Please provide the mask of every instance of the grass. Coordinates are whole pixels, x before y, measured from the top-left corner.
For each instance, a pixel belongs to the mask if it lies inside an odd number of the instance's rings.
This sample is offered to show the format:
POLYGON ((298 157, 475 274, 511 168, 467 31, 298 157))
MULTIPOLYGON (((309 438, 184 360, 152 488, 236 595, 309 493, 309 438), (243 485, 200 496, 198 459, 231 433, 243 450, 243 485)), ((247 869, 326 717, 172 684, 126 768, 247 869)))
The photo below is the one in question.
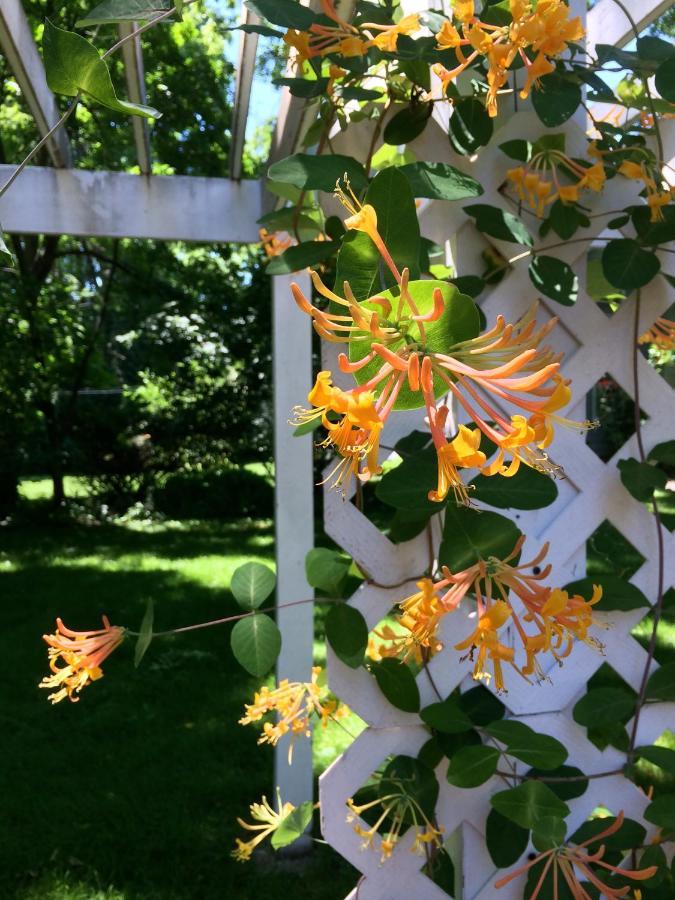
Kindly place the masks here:
MULTIPOLYGON (((228 856, 239 830, 234 817, 246 815, 249 803, 272 790, 272 750, 256 746, 257 733, 236 724, 257 683, 236 665, 229 650, 228 626, 154 642, 138 671, 132 667, 133 645, 124 645, 106 662, 104 680, 84 690, 80 703, 51 706, 36 685, 47 669, 42 633, 52 629, 57 614, 75 629, 95 627, 105 612, 113 623, 138 628, 148 596, 155 599, 157 628, 168 628, 238 612, 228 589, 233 570, 245 560, 273 561, 273 530, 270 522, 220 523, 172 522, 161 524, 54 525, 4 526, 0 532, 0 589, 4 604, 2 653, 5 681, 0 719, 0 795, 0 897, 33 900, 175 900, 296 896, 326 900, 345 895, 356 880, 353 870, 322 846, 306 860, 289 860, 265 852, 245 866, 228 856)), ((345 737, 324 735, 320 754, 325 762, 345 737)), ((45 490, 34 481, 21 492, 43 498, 45 490)))

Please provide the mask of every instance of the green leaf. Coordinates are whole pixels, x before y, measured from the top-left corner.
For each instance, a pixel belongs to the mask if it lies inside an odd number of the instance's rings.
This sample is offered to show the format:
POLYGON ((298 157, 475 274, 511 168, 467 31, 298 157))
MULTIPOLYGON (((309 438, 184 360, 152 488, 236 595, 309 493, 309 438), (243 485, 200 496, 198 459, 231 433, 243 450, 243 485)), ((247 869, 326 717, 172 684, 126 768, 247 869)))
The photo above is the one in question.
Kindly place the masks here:
POLYGON ((313 79, 282 77, 273 79, 273 83, 280 86, 287 86, 293 96, 304 98, 313 98, 321 96, 325 94, 329 83, 329 78, 317 78, 313 79))
POLYGON ((658 869, 653 876, 640 882, 643 888, 656 888, 663 882, 668 873, 668 864, 666 855, 662 847, 657 845, 653 845, 646 848, 642 854, 639 861, 639 868, 643 870, 654 866, 658 869))
POLYGON ((461 154, 468 155, 474 154, 479 147, 487 145, 492 137, 493 129, 493 122, 482 103, 474 97, 467 97, 455 102, 449 124, 449 137, 455 149, 461 154))
POLYGON ((665 488, 668 480, 666 473, 656 466, 646 462, 641 462, 633 458, 623 459, 617 462, 620 473, 621 481, 630 494, 639 501, 644 502, 652 499, 655 490, 665 488))
POLYGON ((291 246, 281 254, 271 259, 265 270, 268 275, 276 275, 294 272, 313 266, 328 259, 339 250, 340 244, 332 241, 306 241, 295 246, 291 246))
MULTIPOLYGON (((397 169, 390 167, 378 173, 373 180, 366 194, 364 202, 373 206, 377 214, 378 231, 399 270, 408 267, 411 279, 419 278, 420 234, 414 198, 408 181, 397 169)), ((341 296, 343 289, 343 282, 348 281, 357 299, 363 302, 385 287, 392 287, 396 282, 369 236, 359 231, 348 231, 338 256, 334 290, 341 296)))
POLYGON ((387 123, 383 132, 383 139, 386 144, 397 146, 411 142, 421 134, 425 129, 433 110, 433 105, 429 103, 413 103, 397 112, 387 123))
POLYGON ((630 218, 642 245, 654 246, 658 244, 667 244, 675 239, 675 206, 671 205, 666 206, 661 209, 661 218, 653 223, 651 219, 651 212, 647 204, 641 204, 629 208, 630 218))
MULTIPOLYGON (((408 291, 421 315, 434 308, 434 292, 439 289, 444 301, 444 311, 437 320, 425 324, 426 337, 425 348, 426 352, 446 353, 454 344, 476 336, 479 331, 479 319, 477 307, 470 298, 459 293, 454 286, 442 281, 422 280, 409 282, 408 291)), ((414 409, 424 406, 424 400, 420 391, 412 392, 406 382, 398 394, 394 409, 414 409)), ((360 360, 369 353, 373 339, 365 339, 351 342, 349 346, 349 357, 351 361, 360 360)), ((376 358, 354 374, 357 383, 364 384, 378 372, 382 362, 376 358)), ((387 348, 393 352, 405 345, 406 339, 421 341, 418 324, 414 323, 409 328, 406 336, 388 343, 387 348)), ((395 312, 399 301, 399 287, 391 290, 378 292, 378 296, 389 300, 395 312)), ((435 375, 434 384, 436 396, 441 396, 447 392, 447 384, 435 375)), ((382 310, 379 306, 365 304, 365 309, 382 310)), ((382 175, 391 170, 385 170, 382 175)))
POLYGON ((533 768, 527 773, 528 777, 535 778, 543 776, 543 781, 547 778, 573 778, 581 780, 575 780, 556 782, 552 782, 547 785, 560 799, 565 801, 576 798, 583 795, 588 788, 589 782, 587 778, 579 778, 585 774, 578 767, 563 765, 551 770, 546 770, 537 768, 533 768))
POLYGON ((459 276, 448 279, 450 283, 455 285, 461 293, 465 294, 474 299, 480 295, 485 288, 486 282, 480 277, 473 275, 467 275, 465 276, 459 276))
POLYGON ((470 482, 476 488, 470 497, 474 500, 505 509, 513 508, 527 510, 544 508, 554 502, 558 495, 558 488, 554 480, 548 476, 529 467, 521 466, 515 476, 507 478, 479 475, 470 482))
POLYGON ((316 16, 312 11, 295 0, 246 0, 245 6, 269 22, 280 27, 295 29, 306 32, 316 20, 316 16))
POLYGON ((529 141, 518 139, 514 139, 499 144, 499 149, 503 152, 510 158, 525 163, 529 161, 532 151, 532 145, 529 141))
POLYGON ((563 845, 566 834, 566 826, 564 820, 553 816, 542 818, 533 832, 532 837, 533 844, 539 852, 546 852, 546 851, 563 845))
POLYGON ((397 510, 390 520, 388 532, 389 539, 394 543, 402 543, 411 540, 423 531, 426 527, 432 514, 438 511, 437 509, 432 511, 427 510, 417 511, 397 510))
POLYGON ((675 701, 675 663, 671 662, 664 665, 652 673, 647 683, 646 698, 651 700, 670 701, 675 701))
MULTIPOLYGON (((646 837, 646 830, 642 825, 634 820, 626 818, 619 829, 615 833, 603 838, 602 843, 609 850, 627 850, 644 844, 646 837)), ((584 822, 571 837, 571 841, 576 844, 584 843, 607 829, 616 822, 616 817, 610 816, 609 817, 595 818, 584 822)), ((591 840, 591 846, 595 841, 591 840)))
POLYGON ((312 801, 306 801, 289 813, 282 821, 273 834, 270 842, 273 849, 278 850, 291 844, 301 837, 306 831, 312 819, 313 813, 313 805, 312 801))
POLYGON ((475 219, 475 225, 478 230, 500 240, 530 246, 534 245, 532 237, 520 220, 513 215, 498 208, 487 204, 474 204, 463 208, 466 213, 475 219))
POLYGON ((368 642, 368 628, 365 620, 360 612, 345 603, 334 605, 329 611, 325 622, 327 640, 340 660, 350 667, 356 669, 362 665, 368 642))
POLYGON ((675 468, 675 440, 671 440, 656 444, 648 454, 648 460, 660 463, 670 468, 675 468))
POLYGON ((650 746, 645 746, 636 748, 636 753, 640 758, 644 759, 671 774, 675 774, 675 750, 659 746, 654 745, 650 746))
POLYGON ((608 282, 616 287, 629 291, 639 288, 649 283, 660 271, 660 261, 654 253, 644 249, 633 239, 619 239, 608 242, 603 250, 601 260, 603 273, 608 282))
POLYGON ((577 301, 579 285, 577 277, 570 266, 565 262, 554 257, 542 255, 538 255, 533 258, 528 270, 530 279, 536 288, 545 296, 567 306, 573 305, 577 301))
POLYGON ((671 830, 675 829, 675 794, 659 794, 646 809, 643 814, 645 819, 649 822, 667 830, 671 830))
POLYGON ((513 522, 499 514, 488 511, 481 511, 449 504, 446 508, 442 542, 439 551, 439 564, 448 566, 452 572, 459 572, 481 560, 493 556, 502 559, 512 552, 521 532, 513 522))
POLYGON ((3 232, 0 225, 0 265, 13 268, 15 265, 14 258, 5 241, 3 232))
POLYGON ((56 27, 47 19, 44 26, 43 43, 43 53, 48 85, 55 93, 75 97, 80 91, 113 111, 149 118, 158 118, 162 115, 152 107, 121 101, 117 98, 106 62, 101 57, 95 46, 80 35, 56 27))
POLYGON ((527 764, 545 770, 555 769, 562 765, 568 757, 568 753, 564 745, 554 738, 548 735, 539 733, 523 723, 513 720, 502 720, 489 724, 485 730, 495 739, 506 745, 509 755, 514 756, 527 764))
POLYGON ((146 608, 135 647, 134 658, 134 665, 137 669, 149 647, 153 637, 154 611, 154 601, 150 598, 147 602, 146 608))
POLYGON ((469 717, 475 726, 482 727, 503 717, 505 712, 504 704, 490 691, 482 685, 477 685, 460 695, 459 700, 460 706, 469 717))
POLYGON ((377 499, 398 510, 431 513, 439 511, 441 505, 428 499, 428 492, 435 487, 437 480, 437 461, 436 452, 433 447, 429 447, 403 458, 402 463, 385 473, 375 487, 375 494, 377 499))
POLYGON ((525 781, 517 787, 494 794, 491 798, 491 805, 503 816, 523 828, 536 830, 543 821, 551 818, 564 819, 570 812, 569 807, 561 800, 542 781, 525 781))
POLYGON ((595 728, 627 721, 635 710, 635 697, 626 690, 620 688, 607 687, 591 689, 576 704, 573 711, 573 717, 576 722, 581 725, 595 728))
POLYGON ((671 42, 663 40, 655 36, 647 35, 638 38, 636 42, 637 53, 640 59, 660 63, 667 59, 675 58, 675 49, 671 42))
POLYGON ((558 199, 552 205, 549 212, 548 221, 555 232, 562 240, 567 240, 573 236, 580 226, 588 227, 590 222, 584 214, 580 212, 576 205, 565 204, 558 199))
POLYGON ((418 687, 411 669, 406 665, 394 659, 386 658, 377 663, 373 663, 371 668, 381 692, 392 705, 406 712, 414 713, 420 710, 420 696, 418 687))
POLYGON ((167 0, 105 0, 99 4, 87 15, 76 22, 76 27, 81 28, 96 25, 132 21, 143 21, 153 18, 156 14, 170 10, 173 5, 167 0))
POLYGON ((572 594, 576 594, 588 599, 592 596, 594 584, 602 587, 603 594, 601 599, 593 608, 600 611, 628 610, 649 607, 649 602, 642 592, 632 584, 619 576, 599 574, 569 583, 562 588, 572 594))
POLYGON ((486 845, 491 858, 495 865, 500 868, 510 867, 520 858, 527 848, 529 837, 529 831, 508 820, 493 808, 488 815, 486 822, 486 845))
POLYGON ((542 88, 532 92, 532 104, 536 113, 540 120, 546 127, 551 128, 561 125, 572 116, 580 104, 582 99, 581 89, 578 83, 554 71, 542 80, 542 88))
POLYGON ((305 570, 308 583, 313 587, 321 590, 331 596, 338 596, 341 584, 347 573, 351 564, 350 559, 337 551, 319 547, 309 551, 305 558, 305 570))
POLYGON ((675 103, 675 57, 671 56, 660 64, 655 75, 655 86, 662 98, 672 103, 675 103))
POLYGON ((275 663, 281 648, 282 640, 280 631, 271 618, 264 614, 255 614, 240 620, 236 623, 231 633, 231 646, 234 656, 243 668, 251 674, 257 677, 265 675, 275 663))
POLYGON ((232 576, 230 589, 240 607, 248 611, 259 608, 262 604, 274 591, 276 584, 276 575, 268 566, 255 562, 248 562, 237 568, 232 576))
POLYGON ((457 751, 450 761, 447 773, 448 782, 456 787, 467 788, 474 788, 484 783, 495 773, 500 756, 498 748, 482 745, 464 747, 457 751))
POLYGON ((420 716, 423 722, 432 728, 443 733, 454 734, 462 733, 472 729, 473 723, 460 706, 457 697, 451 696, 440 702, 434 703, 422 709, 420 716))
POLYGON ((642 59, 637 53, 620 49, 612 45, 600 44, 596 44, 595 50, 599 61, 602 65, 609 60, 615 62, 622 68, 638 72, 653 73, 657 66, 653 61, 642 59))
MULTIPOLYGON (((354 191, 359 193, 366 188, 368 182, 363 166, 352 157, 338 154, 319 155, 296 153, 273 164, 268 170, 268 178, 281 183, 290 184, 304 191, 319 190, 326 192, 333 192, 337 182, 346 174, 354 191)), ((305 8, 293 3, 299 9, 305 8)), ((276 4, 277 0, 271 0, 276 4)))
POLYGON ((422 747, 418 754, 418 760, 431 769, 435 769, 440 763, 444 757, 444 753, 442 748, 436 739, 432 736, 422 747))
POLYGON ((448 164, 419 161, 403 165, 397 170, 408 179, 415 197, 454 201, 483 195, 483 188, 477 180, 448 164))

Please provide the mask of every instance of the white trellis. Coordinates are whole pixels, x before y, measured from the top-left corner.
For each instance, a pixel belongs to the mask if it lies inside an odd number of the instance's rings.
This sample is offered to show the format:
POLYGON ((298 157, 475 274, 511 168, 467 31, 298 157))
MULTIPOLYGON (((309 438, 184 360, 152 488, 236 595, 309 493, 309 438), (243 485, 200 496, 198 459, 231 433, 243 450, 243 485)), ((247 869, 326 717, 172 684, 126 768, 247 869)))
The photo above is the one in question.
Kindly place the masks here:
MULTIPOLYGON (((383 696, 369 673, 345 666, 328 648, 329 683, 336 694, 367 722, 368 727, 319 779, 323 837, 364 875, 347 900, 437 900, 448 896, 421 871, 425 860, 409 852, 412 834, 406 835, 383 866, 378 852, 361 850, 361 840, 346 819, 346 801, 363 785, 378 765, 393 753, 415 755, 429 736, 417 717, 394 708, 383 696)), ((608 463, 603 463, 579 435, 559 429, 553 455, 567 471, 556 502, 543 510, 518 512, 517 525, 528 536, 526 550, 530 555, 548 540, 556 585, 580 578, 585 574, 586 541, 605 519, 612 523, 647 560, 631 580, 653 601, 656 595, 656 540, 653 520, 643 505, 631 497, 621 483, 615 459, 637 455, 636 437, 632 437, 608 463)), ((503 701, 509 715, 563 741, 570 751, 569 763, 590 774, 621 768, 625 757, 612 747, 599 752, 572 718, 572 707, 585 692, 586 682, 604 661, 631 685, 638 686, 648 656, 629 632, 648 611, 644 610, 598 614, 611 627, 601 635, 607 651, 604 657, 584 644, 576 647, 565 668, 554 667, 550 681, 534 688, 512 672, 503 701)), ((633 306, 629 301, 609 320, 582 288, 576 306, 566 307, 544 300, 542 314, 558 315, 561 323, 550 338, 555 348, 566 352, 562 373, 572 378, 576 406, 569 415, 585 419, 585 395, 608 371, 628 395, 632 395, 633 306)), ((409 584, 390 589, 364 584, 349 601, 373 628, 398 600, 414 592, 415 576, 428 567, 427 535, 394 546, 348 499, 326 488, 324 499, 325 531, 381 584, 396 584, 409 577, 409 584)), ((450 786, 445 779, 445 763, 439 767, 440 798, 437 813, 456 867, 455 897, 471 900, 494 898, 497 871, 486 851, 484 832, 491 794, 507 786, 496 776, 481 788, 468 791, 450 786)), ((447 113, 436 108, 435 121, 410 148, 421 159, 449 162, 478 179, 486 189, 482 201, 509 210, 499 191, 510 163, 496 145, 514 138, 537 140, 544 128, 526 103, 506 120, 489 145, 470 161, 454 156, 447 142, 447 113)), ((485 241, 462 210, 462 203, 429 203, 420 210, 422 234, 450 247, 459 275, 480 271, 485 241)), ((648 802, 643 792, 621 776, 589 781, 588 791, 570 804, 569 828, 574 831, 598 804, 639 817, 648 802)), ((640 355, 641 408, 649 417, 642 430, 647 448, 672 437, 672 389, 640 355)), ((452 644, 469 632, 469 606, 444 619, 441 636, 446 648, 428 664, 435 684, 442 695, 474 685, 452 644)), ((527 273, 528 260, 524 259, 480 303, 490 323, 500 311, 512 322, 539 297, 527 273)), ((589 16, 590 42, 628 43, 631 35, 610 0, 602 0, 589 16)), ((675 292, 662 278, 643 291, 640 329, 646 328, 675 301, 675 292)), ((653 742, 675 718, 675 703, 650 706, 639 720, 638 743, 653 742)), ((593 212, 618 209, 634 201, 634 189, 625 179, 613 179, 593 204, 593 212)), ((394 415, 388 425, 388 446, 422 423, 422 411, 394 415)), ((570 155, 585 155, 585 119, 577 117, 563 126, 570 155)), ((586 244, 571 243, 554 253, 572 266, 585 286, 586 244)), ((332 142, 337 151, 356 155, 367 134, 359 125, 332 142)), ((675 537, 668 535, 666 588, 675 584, 675 537)), ((423 706, 438 699, 425 672, 417 677, 423 706)), ((636 12, 643 27, 664 9, 650 1, 636 12)), ((338 373, 333 345, 323 348, 323 367, 338 373)), ((522 897, 523 879, 498 892, 503 899, 522 897)), ((513 245, 491 242, 506 257, 513 255, 513 245)), ((605 218, 596 217, 592 235, 600 236, 605 218)), ((672 155, 672 133, 667 132, 667 158, 672 155)), ((426 2, 407 5, 427 9, 426 2)))

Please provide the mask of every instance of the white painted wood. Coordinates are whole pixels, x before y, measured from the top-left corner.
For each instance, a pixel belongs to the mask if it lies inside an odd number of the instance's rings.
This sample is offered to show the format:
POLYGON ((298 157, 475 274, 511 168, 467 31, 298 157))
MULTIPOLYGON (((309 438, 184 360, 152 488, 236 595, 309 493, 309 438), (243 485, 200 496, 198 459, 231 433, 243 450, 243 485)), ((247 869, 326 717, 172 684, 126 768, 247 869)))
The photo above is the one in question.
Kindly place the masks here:
MULTIPOLYGON (((133 103, 146 104, 146 95, 143 56, 140 37, 136 36, 122 46, 121 51, 124 62, 125 74, 129 99, 133 103)), ((139 167, 141 175, 149 175, 151 170, 150 132, 147 119, 139 116, 130 116, 139 167)), ((119 24, 119 32, 120 38, 125 38, 134 33, 138 27, 136 23, 127 22, 119 24)))
MULTIPOLYGON (((0 201, 0 219, 6 232, 86 235, 97 237, 124 237, 211 242, 256 243, 259 239, 256 221, 260 215, 260 182, 252 180, 237 182, 225 179, 184 176, 153 176, 142 179, 135 174, 29 167, 0 201)), ((0 183, 4 183, 14 170, 14 166, 0 166, 0 183)))
MULTIPOLYGON (((587 14, 587 44, 593 50, 597 43, 613 45, 621 47, 633 40, 634 36, 631 25, 627 18, 612 0, 599 0, 587 14)), ((670 0, 633 0, 625 4, 629 10, 636 24, 639 33, 671 6, 670 0)))
MULTIPOLYGON (((241 31, 238 61, 236 71, 236 82, 235 97, 232 115, 232 133, 230 151, 230 177, 236 181, 241 178, 244 146, 246 133, 246 129, 258 43, 258 34, 241 31)), ((242 24, 255 25, 260 23, 259 16, 247 8, 242 7, 242 24)))
MULTIPOLYGON (((44 66, 33 37, 32 31, 27 19, 20 0, 3 0, 0 4, 0 48, 5 56, 14 74, 41 136, 45 136, 61 117, 53 94, 47 84, 44 66)), ((70 150, 66 130, 60 128, 48 142, 47 147, 53 166, 64 167, 70 165, 70 150)))
MULTIPOLYGON (((311 291, 311 283, 306 272, 292 276, 277 276, 273 278, 274 447, 276 472, 275 511, 277 576, 277 604, 284 604, 313 597, 313 590, 306 582, 304 561, 306 554, 314 545, 312 434, 294 438, 289 421, 292 406, 304 402, 312 384, 311 325, 309 319, 296 307, 290 291, 291 281, 297 281, 308 296, 311 291)), ((307 603, 284 609, 277 609, 277 623, 282 633, 282 648, 277 665, 277 678, 295 681, 309 681, 313 662, 313 603, 307 603)), ((295 744, 292 767, 287 763, 288 741, 287 737, 279 742, 275 752, 275 783, 279 786, 283 800, 297 805, 312 798, 312 742, 301 737, 295 744)))

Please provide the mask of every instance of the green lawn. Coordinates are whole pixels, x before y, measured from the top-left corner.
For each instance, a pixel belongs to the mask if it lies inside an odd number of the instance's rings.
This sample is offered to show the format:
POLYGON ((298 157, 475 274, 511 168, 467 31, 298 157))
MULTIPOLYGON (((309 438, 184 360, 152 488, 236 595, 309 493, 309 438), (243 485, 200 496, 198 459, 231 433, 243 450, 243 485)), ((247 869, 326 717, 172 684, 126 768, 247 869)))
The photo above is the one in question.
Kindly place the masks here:
MULTIPOLYGON (((257 685, 231 659, 228 626, 153 643, 140 669, 132 668, 133 645, 123 646, 106 662, 104 680, 85 689, 79 703, 51 706, 36 685, 47 669, 42 632, 51 631, 57 614, 75 629, 96 627, 103 612, 115 623, 137 628, 148 596, 155 599, 157 628, 169 628, 237 612, 228 588, 232 571, 247 558, 272 562, 273 532, 270 522, 234 523, 173 522, 164 524, 112 524, 96 526, 14 525, 0 530, 0 588, 4 606, 2 657, 6 675, 1 712, 0 749, 0 897, 35 900, 179 900, 297 896, 327 900, 345 895, 355 882, 355 873, 329 850, 319 846, 308 861, 287 860, 267 852, 245 866, 228 857, 238 830, 234 817, 246 815, 249 802, 272 790, 272 750, 256 746, 256 733, 237 724, 244 703, 257 685)), ((327 736, 318 751, 323 761, 332 755, 335 735, 327 736)), ((42 497, 41 487, 32 484, 23 492, 42 497)))

